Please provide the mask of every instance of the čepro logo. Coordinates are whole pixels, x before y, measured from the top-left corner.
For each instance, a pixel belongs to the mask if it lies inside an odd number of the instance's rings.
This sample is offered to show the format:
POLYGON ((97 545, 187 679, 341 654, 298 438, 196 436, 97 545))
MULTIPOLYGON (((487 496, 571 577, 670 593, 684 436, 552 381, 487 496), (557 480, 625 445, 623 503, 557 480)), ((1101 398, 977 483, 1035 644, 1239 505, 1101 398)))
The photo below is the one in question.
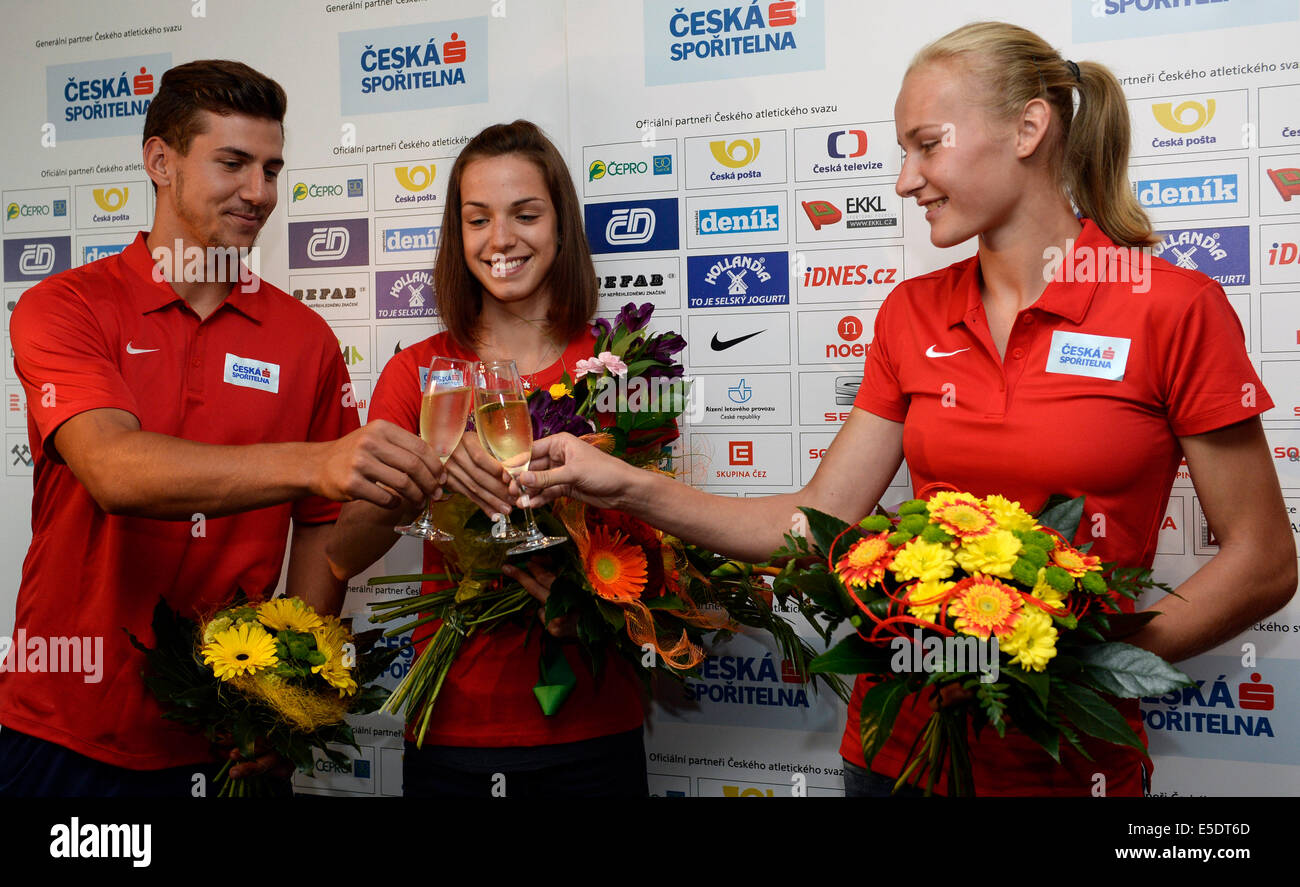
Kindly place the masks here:
POLYGON ((637 201, 622 201, 606 203, 589 203, 584 206, 586 234, 593 253, 606 253, 640 251, 674 250, 679 248, 679 235, 676 199, 666 198, 637 201))

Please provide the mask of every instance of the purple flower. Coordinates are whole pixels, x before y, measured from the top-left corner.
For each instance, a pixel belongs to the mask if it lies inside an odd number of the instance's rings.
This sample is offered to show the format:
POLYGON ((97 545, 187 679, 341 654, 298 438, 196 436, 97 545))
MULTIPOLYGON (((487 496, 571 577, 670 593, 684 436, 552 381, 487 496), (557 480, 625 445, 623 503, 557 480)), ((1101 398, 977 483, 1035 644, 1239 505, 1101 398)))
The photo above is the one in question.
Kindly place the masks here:
POLYGON ((665 363, 671 362, 671 356, 683 350, 687 344, 684 338, 673 331, 659 336, 647 343, 647 347, 642 353, 642 357, 656 360, 665 363))
POLYGON ((610 323, 607 319, 598 317, 595 321, 592 328, 592 332, 596 337, 601 338, 608 336, 612 331, 612 327, 610 323))
POLYGON ((645 303, 638 308, 635 303, 629 303, 622 308, 615 321, 617 325, 622 325, 628 330, 634 332, 641 330, 647 323, 654 309, 653 303, 645 303))
POLYGON ((540 390, 527 400, 535 439, 563 432, 568 432, 577 436, 589 433, 594 429, 589 422, 577 414, 577 400, 572 396, 566 396, 555 399, 545 390, 540 390))

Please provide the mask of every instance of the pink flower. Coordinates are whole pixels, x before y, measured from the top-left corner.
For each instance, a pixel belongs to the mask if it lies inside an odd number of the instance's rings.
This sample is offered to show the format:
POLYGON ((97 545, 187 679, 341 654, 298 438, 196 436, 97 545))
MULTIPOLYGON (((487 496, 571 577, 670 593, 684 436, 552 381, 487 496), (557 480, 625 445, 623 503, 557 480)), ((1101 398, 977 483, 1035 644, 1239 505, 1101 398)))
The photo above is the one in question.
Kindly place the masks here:
POLYGON ((610 351, 604 351, 595 357, 580 360, 576 362, 575 382, 588 373, 597 374, 602 374, 607 370, 616 375, 624 375, 628 370, 627 365, 610 351))

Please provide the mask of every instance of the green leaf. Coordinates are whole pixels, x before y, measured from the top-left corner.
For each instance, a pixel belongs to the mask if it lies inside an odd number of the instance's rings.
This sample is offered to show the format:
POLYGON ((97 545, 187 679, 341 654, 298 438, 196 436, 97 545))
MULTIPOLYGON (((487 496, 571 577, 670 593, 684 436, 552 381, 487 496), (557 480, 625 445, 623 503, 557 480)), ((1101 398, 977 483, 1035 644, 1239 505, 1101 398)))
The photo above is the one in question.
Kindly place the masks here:
POLYGON ((1083 664, 1089 682, 1111 695, 1126 698, 1161 695, 1177 688, 1190 686, 1194 684, 1189 677, 1157 655, 1136 646, 1118 642, 1081 647, 1074 654, 1083 664))
POLYGON ((813 660, 809 665, 809 673, 866 674, 889 674, 891 654, 888 649, 871 645, 856 634, 850 634, 825 653, 813 660))
POLYGON ((891 679, 875 685, 864 696, 861 707, 860 732, 865 760, 869 764, 888 739, 901 706, 909 691, 907 683, 900 679, 891 679))
POLYGON ((1015 728, 1035 742, 1060 764, 1060 751, 1059 746, 1060 734, 1056 725, 1046 718, 1029 703, 1033 700, 1013 697, 1007 704, 1007 713, 1015 728))
POLYGON ((1052 494, 1037 518, 1040 524, 1054 529, 1068 541, 1073 540, 1083 515, 1085 497, 1069 499, 1060 494, 1052 494))
POLYGON ((645 602, 647 609, 681 610, 685 608, 685 605, 679 596, 673 595, 665 595, 645 602))
POLYGON ((849 524, 835 517, 812 508, 802 507, 800 509, 808 519, 809 531, 815 545, 819 552, 824 555, 833 554, 831 547, 836 537, 849 528, 849 524))
POLYGON ((1056 684, 1056 692, 1053 697, 1067 721, 1082 732, 1111 743, 1128 746, 1144 754, 1147 750, 1116 708, 1092 690, 1080 685, 1061 681, 1056 684))
POLYGON ((1009 664, 1003 664, 1000 669, 1000 676, 1010 678, 1028 687, 1035 695, 1040 705, 1046 706, 1049 692, 1049 677, 1048 672, 1027 671, 1017 666, 1009 664))

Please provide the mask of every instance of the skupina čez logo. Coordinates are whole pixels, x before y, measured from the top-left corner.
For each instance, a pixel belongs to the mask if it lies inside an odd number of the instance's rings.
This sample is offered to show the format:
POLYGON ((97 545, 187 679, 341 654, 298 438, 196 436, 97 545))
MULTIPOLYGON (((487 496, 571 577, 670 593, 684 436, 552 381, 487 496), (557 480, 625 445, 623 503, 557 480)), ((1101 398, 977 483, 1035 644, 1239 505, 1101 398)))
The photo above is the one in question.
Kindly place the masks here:
POLYGON ((115 212, 123 208, 129 197, 129 187, 120 188, 97 188, 92 191, 93 200, 99 208, 107 212, 115 212))

